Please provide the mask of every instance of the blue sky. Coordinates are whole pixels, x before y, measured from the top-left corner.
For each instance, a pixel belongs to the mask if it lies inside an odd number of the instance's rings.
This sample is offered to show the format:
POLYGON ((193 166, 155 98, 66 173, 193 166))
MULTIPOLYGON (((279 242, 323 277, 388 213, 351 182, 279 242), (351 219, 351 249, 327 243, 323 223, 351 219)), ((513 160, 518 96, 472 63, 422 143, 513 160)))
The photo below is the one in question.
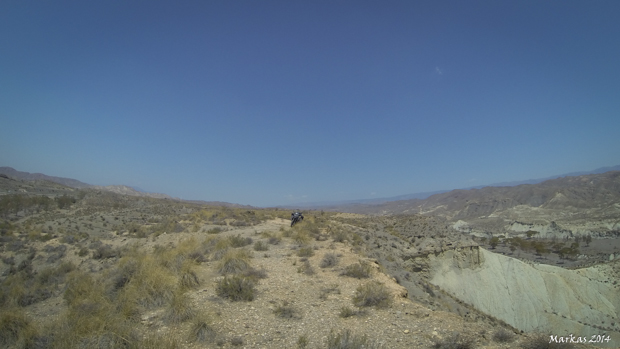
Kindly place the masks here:
POLYGON ((382 197, 527 179, 620 164, 620 38, 620 1, 143 1, 11 1, 0 1, 0 166, 10 166, 19 170, 72 178, 98 185, 125 184, 186 199, 216 200, 261 206, 382 197))

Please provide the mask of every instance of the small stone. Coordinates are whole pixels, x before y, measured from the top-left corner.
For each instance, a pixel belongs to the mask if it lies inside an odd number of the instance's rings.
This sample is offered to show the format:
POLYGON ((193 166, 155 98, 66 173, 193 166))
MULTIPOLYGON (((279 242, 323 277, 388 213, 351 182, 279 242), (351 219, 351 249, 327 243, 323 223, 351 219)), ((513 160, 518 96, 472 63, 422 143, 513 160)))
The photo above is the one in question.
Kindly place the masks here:
POLYGON ((409 334, 411 332, 409 330, 405 330, 403 331, 405 334, 409 334))

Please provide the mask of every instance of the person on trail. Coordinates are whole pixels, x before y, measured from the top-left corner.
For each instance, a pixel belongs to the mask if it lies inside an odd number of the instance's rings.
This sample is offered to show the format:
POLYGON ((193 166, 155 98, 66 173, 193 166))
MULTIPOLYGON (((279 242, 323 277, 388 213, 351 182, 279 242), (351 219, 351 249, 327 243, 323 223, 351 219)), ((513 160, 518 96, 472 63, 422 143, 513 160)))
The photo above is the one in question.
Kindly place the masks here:
POLYGON ((297 211, 291 214, 291 227, 296 223, 297 223, 303 220, 304 217, 303 216, 300 212, 297 211))

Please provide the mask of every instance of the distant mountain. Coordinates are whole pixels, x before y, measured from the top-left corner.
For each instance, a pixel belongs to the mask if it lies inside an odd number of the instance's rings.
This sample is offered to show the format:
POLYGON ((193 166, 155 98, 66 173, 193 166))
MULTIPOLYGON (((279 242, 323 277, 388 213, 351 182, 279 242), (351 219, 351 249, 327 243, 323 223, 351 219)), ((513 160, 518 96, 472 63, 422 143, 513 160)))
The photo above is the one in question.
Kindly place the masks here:
MULTIPOLYGON (((108 191, 123 195, 167 199, 192 203, 221 206, 234 207, 242 208, 240 207, 252 208, 252 206, 216 201, 186 200, 172 197, 166 194, 147 192, 140 188, 123 185, 116 185, 100 186, 88 184, 75 179, 50 176, 39 173, 33 173, 18 171, 10 167, 0 167, 0 176, 6 179, 12 178, 27 181, 38 181, 42 180, 51 182, 77 189, 91 189, 108 191)), ((15 192, 15 188, 11 187, 5 191, 0 187, 0 194, 15 192)))
MULTIPOLYGON (((521 181, 495 183, 487 186, 492 186, 496 187, 503 186, 515 186, 523 184, 534 184, 541 183, 548 180, 553 179, 564 177, 575 176, 579 176, 593 174, 599 174, 611 171, 620 171, 620 165, 615 166, 598 168, 592 171, 573 172, 560 175, 553 176, 542 178, 536 179, 532 179, 521 181)), ((463 188, 466 189, 471 189, 482 188, 486 186, 477 186, 475 187, 463 188)))
MULTIPOLYGON (((390 197, 336 201, 305 203, 301 203, 281 206, 279 207, 298 208, 304 208, 321 209, 336 210, 340 209, 349 210, 354 207, 357 208, 365 207, 365 205, 377 205, 389 202, 417 199, 425 199, 433 195, 449 192, 455 189, 443 190, 425 192, 421 192, 390 197)), ((479 189, 487 187, 505 187, 516 186, 524 184, 534 184, 541 183, 548 180, 553 179, 571 176, 578 176, 592 174, 599 174, 611 171, 620 171, 620 165, 615 166, 599 168, 591 171, 574 172, 542 178, 525 180, 521 181, 503 182, 457 189, 455 190, 460 190, 479 189)))
POLYGON ((38 180, 45 180, 64 185, 70 187, 79 189, 84 188, 92 187, 92 185, 85 183, 75 179, 59 177, 49 176, 44 174, 38 173, 33 173, 18 171, 10 167, 0 167, 0 174, 4 174, 10 177, 20 179, 31 181, 38 180))
POLYGON ((92 186, 91 188, 95 189, 104 190, 112 192, 123 195, 137 196, 144 197, 160 198, 167 199, 174 199, 167 194, 154 193, 142 192, 138 191, 131 187, 123 185, 110 185, 108 186, 92 186))
POLYGON ((433 195, 424 200, 416 199, 389 202, 377 205, 354 205, 347 207, 339 207, 334 209, 357 213, 392 214, 412 213, 431 214, 444 217, 450 220, 481 218, 479 217, 519 216, 519 212, 527 212, 530 216, 536 211, 554 212, 561 215, 575 217, 596 215, 603 217, 617 217, 620 210, 620 171, 611 171, 606 173, 563 177, 549 180, 535 184, 522 184, 517 186, 487 187, 479 189, 457 190, 433 195))

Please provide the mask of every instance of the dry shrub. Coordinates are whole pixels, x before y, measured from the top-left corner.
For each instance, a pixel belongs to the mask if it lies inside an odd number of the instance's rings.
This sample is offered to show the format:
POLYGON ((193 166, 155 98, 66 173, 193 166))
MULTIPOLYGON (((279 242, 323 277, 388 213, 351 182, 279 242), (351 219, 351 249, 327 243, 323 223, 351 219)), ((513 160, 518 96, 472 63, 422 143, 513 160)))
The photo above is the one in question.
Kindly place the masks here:
POLYGON ((297 251, 297 255, 300 257, 310 257, 314 255, 314 250, 312 247, 308 246, 307 247, 303 247, 301 248, 297 251))
POLYGON ((267 277, 267 273, 265 269, 258 269, 251 267, 242 272, 241 276, 249 278, 256 282, 260 279, 268 278, 267 277))
POLYGON ((366 335, 361 336, 353 334, 350 330, 346 329, 344 331, 336 333, 332 330, 329 335, 327 341, 327 349, 372 349, 379 348, 379 345, 373 341, 368 339, 366 335))
POLYGON ((190 340, 194 342, 209 343, 215 342, 217 334, 210 324, 210 320, 206 316, 202 315, 194 319, 192 322, 190 333, 190 340))
POLYGON ((263 241, 257 241, 254 245, 254 247, 253 247, 255 251, 267 251, 269 248, 267 244, 263 241))
POLYGON ((5 307, 0 315, 0 345, 4 347, 14 346, 17 347, 29 347, 35 340, 36 331, 30 320, 26 316, 23 311, 17 308, 6 309, 5 307))
POLYGON ((505 329, 500 329, 493 334, 493 340, 496 342, 503 343, 507 343, 512 342, 515 338, 515 334, 505 329))
POLYGON ((230 236, 228 239, 231 247, 235 248, 242 247, 249 245, 253 243, 253 239, 249 237, 242 237, 239 235, 235 235, 237 236, 230 236))
POLYGON ((218 272, 222 274, 233 274, 240 273, 250 268, 250 253, 246 250, 243 249, 239 250, 232 250, 226 253, 222 258, 219 263, 218 272))
POLYGON ((296 243, 300 245, 304 245, 311 241, 311 239, 308 233, 304 231, 297 231, 292 235, 293 239, 296 243))
POLYGON ((278 317, 285 319, 300 319, 301 317, 296 309, 290 305, 287 301, 285 301, 281 303, 283 304, 277 306, 274 310, 274 314, 278 317))
POLYGON ((390 306, 392 302, 392 298, 389 292, 386 287, 382 284, 377 282, 370 282, 365 284, 358 287, 355 294, 353 298, 353 302, 355 306, 360 307, 365 307, 374 306, 380 308, 385 308, 390 306))
POLYGON ((182 268, 180 275, 180 286, 183 288, 189 289, 197 287, 201 284, 200 283, 196 274, 192 267, 192 263, 185 263, 182 268))
POLYGON ((301 263, 303 263, 302 265, 298 267, 298 272, 307 275, 313 275, 315 274, 315 270, 314 269, 311 265, 309 261, 306 259, 301 263))
POLYGON ((124 287, 123 295, 129 301, 133 301, 142 306, 147 308, 161 306, 170 301, 179 282, 178 278, 175 273, 168 269, 163 265, 152 255, 143 255, 135 257, 135 270, 133 274, 129 273, 129 279, 124 287))
POLYGON ((227 276, 218 281, 216 287, 216 292, 220 297, 227 298, 233 301, 251 301, 255 298, 256 291, 254 283, 251 279, 236 275, 231 276, 227 276))
POLYGON ((365 278, 369 278, 371 273, 371 266, 366 263, 359 263, 351 265, 350 265, 345 268, 345 270, 340 275, 352 277, 360 279, 365 278))
POLYGON ((446 338, 440 340, 436 340, 432 347, 436 349, 470 349, 474 348, 474 344, 473 340, 466 338, 462 337, 459 332, 455 332, 446 338))
POLYGON ((191 304, 188 296, 181 290, 177 290, 174 294, 165 312, 163 317, 164 321, 168 324, 178 324, 185 321, 189 320, 195 316, 195 311, 191 304))
POLYGON ((335 253, 325 253, 321 262, 320 263, 320 268, 325 268, 332 267, 338 264, 339 258, 335 253))

